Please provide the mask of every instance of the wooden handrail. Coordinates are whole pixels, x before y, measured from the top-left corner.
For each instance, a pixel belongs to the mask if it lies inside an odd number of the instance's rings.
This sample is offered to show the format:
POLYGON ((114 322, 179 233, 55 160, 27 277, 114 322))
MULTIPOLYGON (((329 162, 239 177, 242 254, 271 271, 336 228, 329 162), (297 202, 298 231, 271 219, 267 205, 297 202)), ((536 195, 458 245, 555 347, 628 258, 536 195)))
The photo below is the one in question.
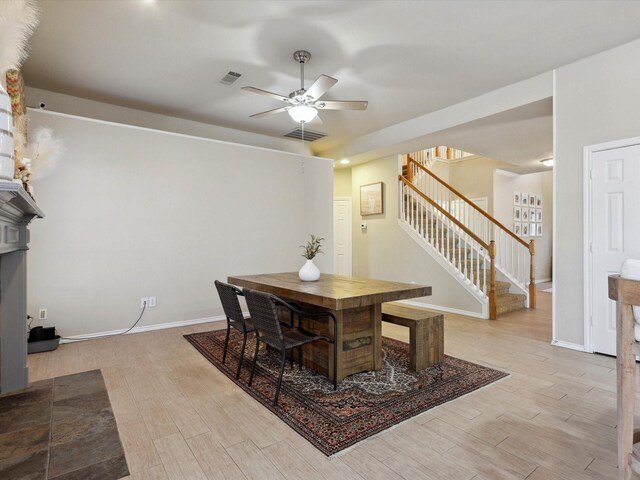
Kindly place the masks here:
POLYGON ((509 235, 525 247, 529 249, 529 244, 516 235, 499 221, 479 207, 467 197, 415 160, 408 155, 407 156, 408 161, 407 164, 407 173, 409 177, 409 181, 412 181, 411 177, 411 173, 410 163, 414 163, 422 170, 463 200, 482 215, 509 235))
POLYGON ((462 230, 488 251, 490 246, 483 240, 447 211, 413 185, 410 181, 401 175, 397 178, 410 188, 424 200, 430 204, 462 230))

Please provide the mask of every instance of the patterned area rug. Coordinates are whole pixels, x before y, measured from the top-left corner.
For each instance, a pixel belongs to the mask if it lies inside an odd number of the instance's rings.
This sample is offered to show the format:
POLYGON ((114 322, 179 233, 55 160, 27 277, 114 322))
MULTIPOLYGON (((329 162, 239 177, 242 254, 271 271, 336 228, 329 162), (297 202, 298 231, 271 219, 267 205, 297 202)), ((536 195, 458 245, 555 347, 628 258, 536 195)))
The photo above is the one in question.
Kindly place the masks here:
POLYGON ((505 377, 506 373, 448 356, 439 368, 433 367, 418 373, 409 370, 409 345, 383 336, 383 370, 376 372, 360 373, 347 377, 335 391, 327 378, 308 369, 291 368, 287 363, 278 405, 272 406, 279 367, 279 354, 261 349, 252 388, 248 387, 251 361, 255 345, 251 334, 248 339, 242 371, 238 381, 235 377, 242 336, 232 329, 226 364, 221 364, 226 329, 185 335, 185 337, 200 353, 238 385, 328 456, 332 455, 394 425, 436 406, 452 400, 505 377))

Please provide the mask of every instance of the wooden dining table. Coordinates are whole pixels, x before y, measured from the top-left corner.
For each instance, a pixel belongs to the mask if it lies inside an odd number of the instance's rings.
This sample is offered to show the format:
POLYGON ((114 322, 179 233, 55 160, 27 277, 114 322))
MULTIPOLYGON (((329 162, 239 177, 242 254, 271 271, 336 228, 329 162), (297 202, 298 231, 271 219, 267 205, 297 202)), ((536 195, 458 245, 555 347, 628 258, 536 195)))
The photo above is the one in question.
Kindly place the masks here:
MULTIPOLYGON (((270 293, 283 299, 295 302, 306 310, 317 311, 322 310, 329 311, 335 315, 337 323, 337 381, 341 382, 347 376, 359 372, 380 370, 382 366, 382 320, 381 303, 431 295, 431 287, 397 282, 328 274, 322 274, 319 280, 314 282, 305 282, 300 280, 297 272, 280 273, 234 276, 228 276, 228 282, 237 286, 270 293)), ((315 342, 304 347, 303 354, 303 364, 325 375, 333 382, 333 346, 324 342, 315 342)), ((333 338, 333 325, 328 316, 326 322, 303 318, 302 325, 306 330, 333 338)))

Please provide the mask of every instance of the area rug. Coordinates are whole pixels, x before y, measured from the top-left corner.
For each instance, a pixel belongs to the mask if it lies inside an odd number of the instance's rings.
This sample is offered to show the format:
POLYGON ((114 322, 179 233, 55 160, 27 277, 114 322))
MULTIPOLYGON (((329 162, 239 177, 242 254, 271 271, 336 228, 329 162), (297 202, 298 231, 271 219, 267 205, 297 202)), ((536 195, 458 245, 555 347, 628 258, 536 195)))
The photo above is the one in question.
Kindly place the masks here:
POLYGON ((0 479, 61 480, 116 480, 129 475, 127 464, 104 381, 100 370, 95 370, 36 382, 26 389, 0 396, 0 479))
POLYGON ((226 363, 221 364, 226 329, 185 335, 186 339, 208 360, 235 383, 305 438, 326 455, 330 456, 390 427, 429 409, 464 395, 505 377, 506 373, 448 356, 440 366, 427 369, 419 373, 409 370, 409 344, 383 337, 383 369, 377 372, 360 373, 347 377, 335 391, 327 378, 308 369, 287 366, 277 407, 272 405, 280 363, 278 354, 261 349, 252 388, 248 388, 251 360, 256 343, 249 336, 243 367, 239 380, 235 378, 242 336, 232 329, 226 363))

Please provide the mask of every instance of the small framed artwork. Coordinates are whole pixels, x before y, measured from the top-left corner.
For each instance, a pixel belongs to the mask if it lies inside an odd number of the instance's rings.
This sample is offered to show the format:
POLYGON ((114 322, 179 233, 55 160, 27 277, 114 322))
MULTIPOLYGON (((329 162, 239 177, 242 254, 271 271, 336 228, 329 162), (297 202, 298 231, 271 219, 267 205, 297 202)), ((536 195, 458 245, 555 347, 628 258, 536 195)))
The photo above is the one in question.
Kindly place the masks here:
POLYGON ((532 236, 536 236, 536 231, 537 231, 535 223, 530 223, 529 228, 529 235, 532 236))
POLYGON ((529 211, 529 220, 533 222, 537 221, 536 220, 536 211, 534 208, 530 208, 529 211))
POLYGON ((539 224, 536 224, 536 235, 538 236, 542 236, 543 234, 543 226, 541 223, 537 223, 539 224))
POLYGON ((383 214, 383 182, 378 182, 373 184, 363 185, 360 188, 360 214, 363 216, 368 215, 383 214))
POLYGON ((522 208, 521 211, 521 217, 522 221, 528 221, 529 219, 529 212, 528 208, 522 208))
POLYGON ((529 224, 527 223, 523 223, 522 226, 522 236, 529 236, 529 224))
POLYGON ((529 202, 529 195, 525 193, 521 193, 521 205, 524 206, 528 206, 529 202))
POLYGON ((522 210, 521 207, 514 207, 514 213, 513 217, 514 221, 519 222, 521 219, 521 214, 522 210))
POLYGON ((538 208, 542 208, 542 195, 536 195, 536 207, 538 208))
POLYGON ((514 200, 514 205, 516 206, 520 206, 521 204, 521 192, 514 192, 513 196, 514 200))
POLYGON ((536 208, 536 214, 535 221, 538 222, 542 222, 542 209, 538 208, 537 210, 536 208))
POLYGON ((514 233, 519 236, 521 235, 521 230, 522 226, 521 222, 514 222, 514 233))

